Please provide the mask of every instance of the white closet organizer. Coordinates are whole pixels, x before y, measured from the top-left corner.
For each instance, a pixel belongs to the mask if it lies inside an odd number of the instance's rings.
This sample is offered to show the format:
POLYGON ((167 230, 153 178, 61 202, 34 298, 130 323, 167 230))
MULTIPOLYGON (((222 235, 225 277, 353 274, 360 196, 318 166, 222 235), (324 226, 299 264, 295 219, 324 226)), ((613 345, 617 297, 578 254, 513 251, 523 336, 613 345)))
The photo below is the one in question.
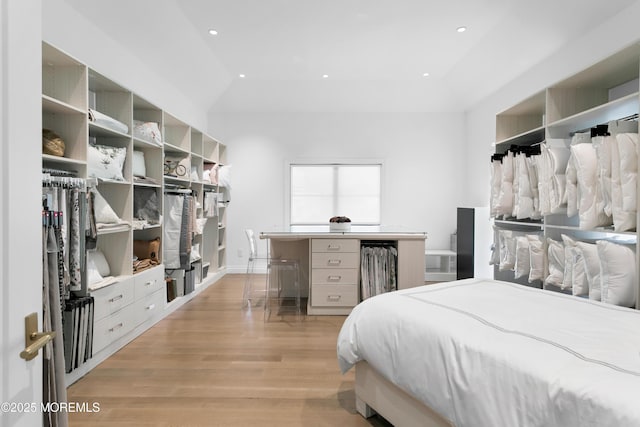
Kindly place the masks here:
POLYGON ((97 289, 87 286, 86 273, 81 294, 93 296, 95 300, 93 357, 79 369, 67 374, 67 383, 71 384, 131 340, 225 274, 226 206, 229 199, 229 191, 203 179, 204 167, 226 164, 226 147, 216 140, 53 46, 43 41, 42 84, 42 111, 43 127, 57 133, 65 143, 64 156, 42 154, 43 167, 75 173, 79 178, 89 178, 92 173, 88 160, 92 144, 126 150, 121 180, 97 180, 96 188, 117 215, 128 226, 98 231, 97 246, 107 261, 114 283, 97 289), (162 252, 158 253, 160 265, 135 273, 133 268, 134 240, 163 239, 163 193, 167 185, 190 189, 198 196, 198 217, 204 216, 202 210, 205 191, 220 195, 218 209, 209 211, 217 216, 208 215, 206 225, 192 240, 199 245, 200 257, 194 292, 168 303, 162 252), (137 195, 155 193, 158 220, 142 221, 135 217, 137 195), (156 123, 159 133, 141 134, 133 130, 142 122, 156 123), (171 173, 164 168, 166 159, 184 167, 184 174, 171 173), (95 112, 93 121, 88 114, 89 110, 95 112))
MULTIPOLYGON (((637 120, 640 102, 639 88, 640 60, 640 46, 633 45, 618 52, 586 69, 536 93, 532 96, 510 108, 497 114, 495 153, 503 154, 512 146, 531 146, 546 141, 568 151, 571 138, 575 133, 586 131, 598 125, 605 125, 612 121, 637 120)), ((545 242, 549 238, 561 241, 561 233, 579 241, 611 240, 637 242, 637 231, 615 231, 609 226, 586 229, 580 227, 578 215, 568 217, 565 209, 538 219, 525 218, 517 221, 512 217, 499 217, 493 221, 495 228, 525 233, 540 234, 545 242)), ((527 277, 515 280, 513 271, 500 271, 495 265, 494 278, 501 280, 506 280, 541 287, 542 281, 527 283, 527 277)), ((640 265, 636 254, 636 272, 640 265)), ((549 289, 560 290, 552 285, 549 289)), ((640 291, 640 285, 636 284, 637 290, 640 291)))

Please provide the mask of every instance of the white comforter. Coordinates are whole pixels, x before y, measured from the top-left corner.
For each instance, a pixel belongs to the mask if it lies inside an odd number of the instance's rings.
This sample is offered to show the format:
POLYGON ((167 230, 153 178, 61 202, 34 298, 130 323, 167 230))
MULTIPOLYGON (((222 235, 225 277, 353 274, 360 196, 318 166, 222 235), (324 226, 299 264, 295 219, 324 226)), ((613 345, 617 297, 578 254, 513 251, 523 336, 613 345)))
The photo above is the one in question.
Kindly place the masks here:
POLYGON ((373 297, 358 305, 344 323, 337 344, 340 367, 344 373, 360 360, 365 360, 385 377, 438 412, 458 427, 538 426, 552 427, 640 426, 640 312, 575 297, 498 281, 469 279, 455 282, 419 287, 373 297))

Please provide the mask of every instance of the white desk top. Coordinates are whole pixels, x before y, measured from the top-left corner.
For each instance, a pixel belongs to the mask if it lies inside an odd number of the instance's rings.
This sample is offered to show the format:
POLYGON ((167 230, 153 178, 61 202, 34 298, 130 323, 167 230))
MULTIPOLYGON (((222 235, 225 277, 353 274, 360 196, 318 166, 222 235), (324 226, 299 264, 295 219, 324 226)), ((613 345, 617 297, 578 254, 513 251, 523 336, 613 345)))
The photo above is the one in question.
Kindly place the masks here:
POLYGON ((260 239, 289 239, 293 240, 297 239, 320 238, 348 238, 364 240, 373 239, 391 240, 402 239, 426 239, 428 233, 406 230, 401 227, 383 226, 352 226, 351 231, 337 232, 330 231, 328 225, 324 226, 293 226, 283 230, 265 231, 260 233, 260 239))

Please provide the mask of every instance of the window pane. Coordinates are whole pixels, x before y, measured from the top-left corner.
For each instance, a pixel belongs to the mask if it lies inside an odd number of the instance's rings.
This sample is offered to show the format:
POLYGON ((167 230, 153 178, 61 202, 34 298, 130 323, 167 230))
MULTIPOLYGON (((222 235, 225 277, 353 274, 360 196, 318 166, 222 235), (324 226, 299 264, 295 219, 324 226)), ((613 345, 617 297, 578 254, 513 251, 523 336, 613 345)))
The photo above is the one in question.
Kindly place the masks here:
POLYGON ((379 224, 380 220, 380 165, 351 165, 347 166, 339 166, 337 173, 337 188, 338 186, 337 208, 342 214, 351 218, 353 222, 360 223, 370 223, 379 224))
POLYGON ((291 206, 290 217, 291 224, 326 224, 330 217, 338 215, 348 216, 354 223, 367 224, 380 224, 381 165, 291 165, 291 206))
POLYGON ((332 215, 333 207, 333 168, 330 166, 291 166, 291 224, 305 224, 326 223, 332 215))

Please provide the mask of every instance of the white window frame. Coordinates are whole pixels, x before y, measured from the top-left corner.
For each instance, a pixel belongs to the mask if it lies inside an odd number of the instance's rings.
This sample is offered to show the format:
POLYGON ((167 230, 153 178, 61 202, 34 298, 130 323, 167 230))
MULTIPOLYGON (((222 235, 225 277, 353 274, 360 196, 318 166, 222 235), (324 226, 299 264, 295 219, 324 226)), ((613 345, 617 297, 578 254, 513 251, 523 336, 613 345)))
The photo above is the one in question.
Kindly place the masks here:
MULTIPOLYGON (((291 166, 331 166, 368 165, 375 165, 380 166, 380 224, 362 224, 365 225, 372 225, 374 226, 383 224, 383 211, 386 189, 385 168, 383 159, 338 159, 332 158, 330 159, 302 159, 288 160, 285 162, 284 181, 285 186, 284 191, 285 196, 284 199, 284 223, 287 227, 291 227, 291 200, 292 196, 291 191, 291 166)), ((299 226, 297 223, 295 226, 299 226)))

